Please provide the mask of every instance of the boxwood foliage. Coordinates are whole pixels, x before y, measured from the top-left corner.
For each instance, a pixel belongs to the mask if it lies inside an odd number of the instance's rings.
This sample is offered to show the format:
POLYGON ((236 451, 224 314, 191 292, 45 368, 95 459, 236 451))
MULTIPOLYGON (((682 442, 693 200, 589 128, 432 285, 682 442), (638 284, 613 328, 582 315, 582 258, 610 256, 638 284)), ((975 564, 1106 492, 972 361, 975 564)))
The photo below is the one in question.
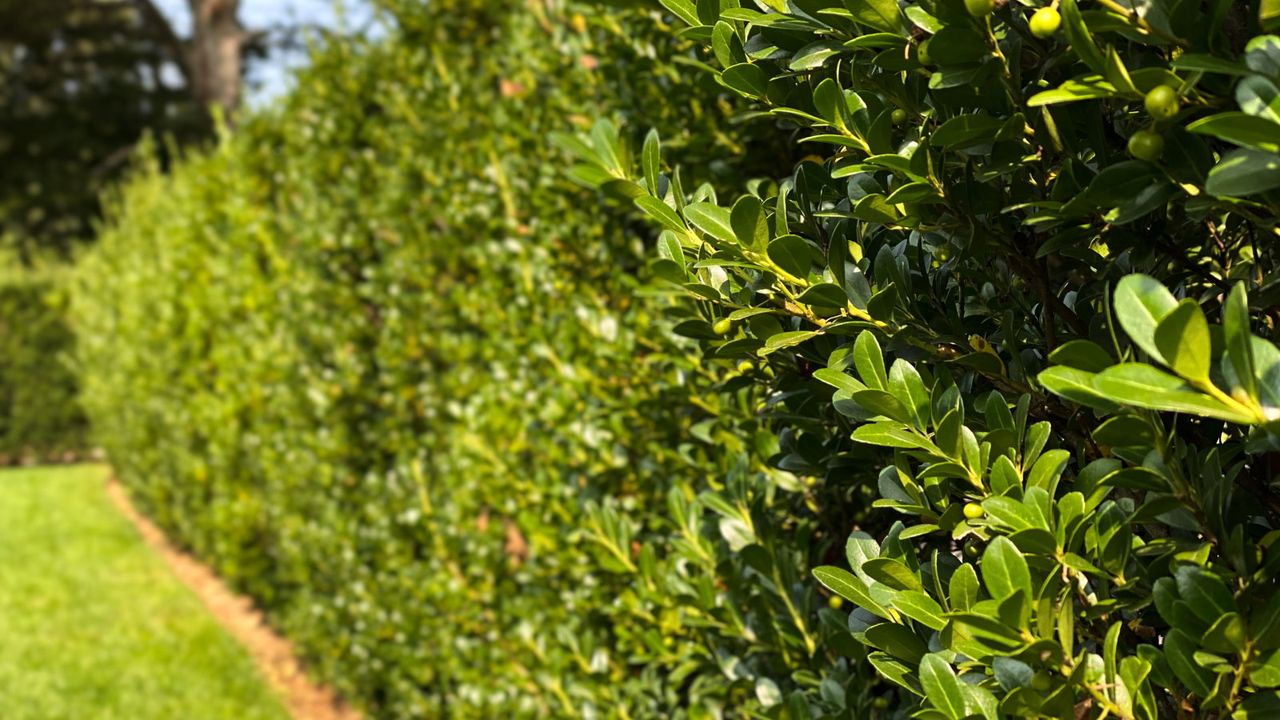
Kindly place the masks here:
POLYGON ((77 380, 72 364, 75 341, 67 318, 66 268, 54 262, 28 266, 12 257, 3 257, 8 266, 0 275, 0 464, 59 460, 88 450, 88 423, 79 403, 77 380))
MULTIPOLYGON (((1276 220, 1280 189, 1280 37, 1262 34, 1276 22, 1275 4, 1210 0, 995 2, 976 0, 762 0, 758 2, 662 0, 712 58, 706 70, 728 93, 755 101, 739 120, 786 129, 811 153, 788 174, 744 183, 733 190, 684 183, 665 165, 658 134, 649 135, 627 177, 637 207, 662 230, 652 266, 687 300, 678 330, 701 339, 707 357, 763 365, 751 375, 769 396, 761 422, 780 437, 777 465, 846 488, 875 488, 874 513, 848 536, 845 557, 812 570, 817 583, 853 604, 846 621, 856 650, 897 693, 885 714, 956 720, 973 717, 1259 718, 1280 716, 1280 500, 1271 481, 1280 429, 1280 352, 1274 344, 1278 306, 1276 220)), ((829 704, 798 696, 774 716, 864 717, 877 714, 876 698, 864 693, 829 704)), ((605 168, 610 160, 583 151, 579 160, 605 168)))
POLYGON ((296 642, 315 670, 375 717, 711 718, 769 713, 791 694, 837 707, 869 685, 870 671, 841 657, 857 647, 805 569, 829 557, 865 502, 824 496, 789 467, 764 463, 787 441, 757 420, 768 397, 749 366, 729 368, 671 330, 685 320, 682 303, 645 289, 647 228, 633 213, 610 211, 566 175, 567 147, 602 159, 573 171, 575 180, 601 186, 616 200, 634 192, 625 145, 596 114, 660 130, 693 166, 687 182, 732 188, 745 176, 777 174, 795 162, 785 134, 770 126, 731 128, 726 120, 737 106, 699 66, 695 40, 677 38, 665 15, 648 10, 608 10, 576 3, 434 0, 382 3, 388 26, 382 41, 337 43, 320 51, 280 106, 245 120, 213 150, 185 158, 170 175, 144 166, 110 204, 110 222, 81 266, 75 299, 87 406, 119 475, 145 509, 181 542, 254 597, 296 642))

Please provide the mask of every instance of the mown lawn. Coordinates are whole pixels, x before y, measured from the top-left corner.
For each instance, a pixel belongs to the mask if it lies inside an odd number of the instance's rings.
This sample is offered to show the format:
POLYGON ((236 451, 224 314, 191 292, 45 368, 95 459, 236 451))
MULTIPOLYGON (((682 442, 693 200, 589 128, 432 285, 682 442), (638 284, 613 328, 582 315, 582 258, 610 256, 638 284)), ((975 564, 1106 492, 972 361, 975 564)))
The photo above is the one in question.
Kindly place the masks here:
POLYGON ((245 650, 218 626, 202 605, 151 552, 109 502, 102 487, 108 470, 99 466, 0 471, 0 718, 7 720, 166 720, 185 719, 286 720, 287 716, 276 696, 265 686, 245 650))

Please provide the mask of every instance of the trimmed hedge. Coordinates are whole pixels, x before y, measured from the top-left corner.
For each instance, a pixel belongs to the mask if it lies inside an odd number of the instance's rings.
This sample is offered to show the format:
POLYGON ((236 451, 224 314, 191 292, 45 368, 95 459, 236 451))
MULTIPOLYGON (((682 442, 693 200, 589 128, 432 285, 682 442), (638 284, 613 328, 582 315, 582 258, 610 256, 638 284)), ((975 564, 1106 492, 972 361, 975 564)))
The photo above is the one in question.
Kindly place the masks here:
MULTIPOLYGON (((742 116, 789 127, 816 152, 781 183, 748 183, 734 192, 684 191, 664 169, 656 135, 632 166, 580 147, 583 163, 613 170, 662 234, 657 270, 687 294, 685 327, 700 330, 706 355, 764 361, 776 401, 768 421, 792 441, 783 465, 878 490, 872 522, 853 529, 841 560, 813 570, 818 582, 853 604, 847 622, 856 650, 899 690, 894 707, 920 718, 1280 718, 1280 503, 1273 475, 1280 438, 1280 351, 1277 347, 1277 218, 1280 214, 1280 35, 1280 9, 1274 2, 992 2, 988 0, 804 0, 727 3, 662 0, 715 55, 714 76, 727 88, 757 104, 742 116)), ((787 713, 804 718, 813 707, 802 702, 787 713)))
MULTIPOLYGON (((687 181, 735 184, 750 165, 713 159, 746 155, 759 173, 794 162, 783 135, 772 128, 725 132, 733 105, 708 75, 683 69, 696 58, 659 15, 578 4, 435 1, 387 4, 396 22, 385 42, 336 44, 318 53, 283 106, 247 120, 215 150, 185 159, 170 176, 144 168, 110 205, 110 224, 83 264, 75 306, 81 324, 86 403, 118 473, 145 509, 172 534, 259 601, 309 658, 314 668, 376 717, 717 717, 763 710, 793 691, 833 698, 863 692, 861 681, 826 641, 844 625, 803 571, 841 543, 846 504, 763 462, 780 439, 755 419, 767 397, 734 369, 740 388, 707 393, 727 368, 671 335, 670 293, 647 291, 643 225, 566 178, 569 156, 548 137, 583 130, 602 153, 624 145, 590 114, 605 113, 640 127, 658 126, 687 156, 705 160, 687 181)), ((585 167, 578 181, 605 180, 585 167)))
POLYGON ((66 271, 57 265, 37 268, 24 268, 15 262, 11 268, 0 275, 0 464, 56 460, 88 450, 88 424, 79 402, 76 375, 71 365, 75 339, 67 319, 66 271))
POLYGON ((1274 236, 1280 201, 1280 48, 1273 2, 1029 3, 868 0, 662 0, 666 13, 554 2, 399 1, 385 3, 396 29, 385 43, 326 48, 288 101, 166 179, 145 171, 125 192, 79 286, 88 403, 121 474, 163 524, 260 600, 325 674, 379 717, 1121 717, 1270 717, 1280 705, 1280 506, 1269 476, 1280 435, 1274 236))

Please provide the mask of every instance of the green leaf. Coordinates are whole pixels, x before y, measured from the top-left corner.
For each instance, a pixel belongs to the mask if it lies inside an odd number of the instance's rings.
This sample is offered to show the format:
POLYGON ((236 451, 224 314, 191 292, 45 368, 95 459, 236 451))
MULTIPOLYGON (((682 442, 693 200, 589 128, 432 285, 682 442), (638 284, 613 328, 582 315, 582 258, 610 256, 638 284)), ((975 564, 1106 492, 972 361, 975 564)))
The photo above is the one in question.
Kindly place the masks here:
MULTIPOLYGON (((1255 402, 1259 400, 1254 356, 1252 350, 1252 340, 1247 293, 1243 282, 1236 284, 1229 294, 1223 309, 1223 331, 1227 356, 1234 371, 1234 377, 1244 397, 1255 402)), ((1231 388, 1231 394, 1235 396, 1236 388, 1231 388)))
POLYGON ((659 135, 656 129, 651 129, 647 135, 642 149, 642 162, 649 193, 655 197, 659 194, 659 184, 661 153, 659 135))
POLYGON ((940 655, 931 653, 923 657, 920 664, 920 681, 925 693, 926 698, 931 705, 946 715, 951 720, 963 720, 967 715, 964 695, 959 681, 953 669, 940 655))
POLYGON ((819 283, 809 287, 797 298, 802 304, 829 308, 841 309, 847 304, 848 298, 843 288, 832 283, 819 283))
POLYGON ((1019 500, 1006 496, 992 496, 982 500, 982 506, 990 521, 1013 532, 1037 527, 1038 523, 1035 515, 1019 500))
POLYGON ((1092 35, 1084 22, 1083 17, 1075 0, 1063 0, 1060 4, 1063 26, 1069 46, 1086 65, 1096 73, 1101 74, 1106 71, 1106 63, 1103 54, 1093 39, 1092 35))
MULTIPOLYGON (((899 426, 912 424, 912 412, 887 391, 871 389, 859 391, 851 394, 851 399, 857 404, 871 413, 889 418, 897 422, 899 426)), ((906 433, 908 428, 900 428, 906 433)))
POLYGON ((818 380, 839 390, 843 390, 850 393, 858 392, 866 389, 865 385, 843 371, 832 368, 822 368, 813 372, 813 377, 818 380))
POLYGON ((995 657, 992 664, 993 674, 1003 689, 1010 691, 1022 687, 1030 686, 1034 672, 1030 666, 1023 662, 1013 658, 995 657))
POLYGON ((813 92, 813 100, 815 108, 823 119, 833 126, 842 129, 846 128, 845 116, 847 112, 847 106, 843 92, 833 78, 826 78, 816 86, 813 92))
POLYGON ((660 0, 661 4, 686 23, 692 26, 698 26, 702 24, 698 16, 695 4, 692 0, 660 0))
POLYGON ((888 390, 888 378, 885 366, 883 353, 879 344, 873 333, 869 331, 863 331, 856 337, 854 349, 854 361, 859 377, 870 388, 888 390))
POLYGON ((702 202, 687 206, 684 211, 685 218, 696 227, 705 233, 723 242, 733 245, 738 245, 737 237, 733 230, 729 210, 707 202, 702 202))
MULTIPOLYGON (((1245 45, 1245 64, 1254 72, 1280 81, 1280 36, 1272 35, 1256 36, 1245 45)), ((1276 7, 1274 0, 1270 0, 1270 7, 1276 7)))
POLYGON ((1272 692, 1265 692, 1252 695, 1243 700, 1231 716, 1231 720, 1273 720, 1280 716, 1280 693, 1272 692))
POLYGON ((1130 414, 1123 414, 1108 419, 1094 430, 1093 435, 1096 442, 1104 445, 1116 447, 1136 446, 1151 447, 1156 439, 1156 434, 1150 423, 1141 416, 1130 414))
POLYGON ((722 82, 728 87, 748 97, 757 98, 763 98, 767 95, 768 79, 764 71, 758 66, 751 63, 741 63, 726 68, 720 75, 722 82))
POLYGON ((880 553, 880 548, 877 542, 867 533, 860 531, 853 531, 847 539, 845 549, 847 562, 855 571, 859 571, 864 563, 868 560, 878 557, 880 553))
POLYGON ((1162 319, 1177 307, 1177 300, 1160 282, 1149 276, 1140 274, 1133 274, 1125 277, 1118 283, 1114 295, 1115 312, 1120 324, 1135 344, 1152 357, 1168 365, 1155 340, 1156 327, 1162 319))
POLYGON ((1171 64, 1174 69, 1188 71, 1208 72, 1213 73, 1243 76, 1248 75, 1248 69, 1240 63, 1223 59, 1209 54, 1197 53, 1186 53, 1174 59, 1171 64))
POLYGON ((845 7, 849 10, 854 20, 860 24, 878 30, 899 35, 904 34, 904 21, 897 2, 893 0, 844 0, 845 7))
POLYGON ((909 363, 899 358, 891 366, 889 374, 889 391, 895 398, 912 412, 916 429, 923 431, 928 427, 931 415, 930 404, 930 394, 916 369, 909 363))
POLYGON ((1220 162, 1210 170, 1205 188, 1210 194, 1222 196, 1245 197, 1280 187, 1280 155, 1249 149, 1240 149, 1229 154, 1220 162))
POLYGON ((634 199, 635 204, 648 215, 656 219, 667 229, 680 234, 688 234, 688 229, 683 220, 671 206, 653 196, 644 195, 634 199))
POLYGON ((1241 146, 1267 152, 1280 152, 1280 123, 1241 112, 1226 112, 1210 116, 1194 122, 1187 126, 1187 131, 1216 137, 1241 146))
POLYGON ((1037 377, 1037 381, 1048 391, 1074 402, 1103 411, 1113 411, 1117 407, 1111 399, 1100 393, 1094 385, 1095 374, 1071 367, 1057 366, 1042 371, 1037 377))
POLYGON ((1257 75, 1245 78, 1237 85, 1236 92, 1237 102, 1245 113, 1276 122, 1280 122, 1280 91, 1270 79, 1257 75))
POLYGON ((1139 363, 1125 363, 1108 369, 1094 377, 1093 386, 1100 394, 1120 404, 1149 409, 1192 414, 1246 424, 1253 422, 1253 418, 1215 399, 1196 390, 1178 378, 1163 372, 1151 366, 1139 363))
POLYGON ((901 217, 896 208, 880 193, 870 193, 859 200, 851 210, 851 214, 858 219, 883 225, 894 225, 901 217))
POLYGON ((868 644, 875 648, 886 652, 903 660, 914 663, 919 662, 928 651, 927 646, 909 626, 892 622, 874 624, 864 631, 864 636, 868 644))
POLYGON ((981 113, 973 113, 959 116, 946 121, 933 132, 929 141, 931 145, 951 149, 962 148, 994 141, 996 134, 1003 124, 1003 120, 981 113))
POLYGON ((880 422, 860 426, 853 431, 851 438, 857 442, 885 447, 891 447, 905 449, 920 449, 943 458, 943 453, 930 441, 908 430, 895 422, 880 422))
POLYGON ((816 331, 790 331, 772 335, 765 341, 765 347, 760 350, 758 354, 763 357, 776 351, 798 345, 820 334, 816 331))
POLYGON ((1170 314, 1159 321, 1154 333, 1154 341, 1167 365, 1182 378, 1194 384, 1208 384, 1211 361, 1211 345, 1208 322, 1198 303, 1191 299, 1183 299, 1170 314))
POLYGON ((1030 596, 1033 592, 1028 565, 1021 552, 1008 537, 998 536, 992 540, 983 553, 980 567, 985 585, 994 600, 1003 600, 1019 590, 1026 592, 1030 596))
POLYGON ((1250 682, 1256 687, 1269 688, 1280 687, 1280 651, 1273 651, 1264 657, 1249 664, 1248 669, 1250 682))
POLYGON ((873 614, 882 618, 890 618, 890 613, 873 599, 865 583, 859 578, 845 570, 831 566, 821 566, 813 570, 814 577, 823 585, 840 596, 873 614))
POLYGON ((1029 98, 1026 104, 1030 107, 1034 107, 1075 102, 1094 99, 1111 97, 1117 95, 1117 88, 1100 75, 1089 75, 1069 80, 1063 83, 1057 88, 1038 93, 1029 98))
POLYGON ((1208 696, 1212 691, 1214 678, 1210 671, 1200 666, 1193 658, 1198 646, 1196 642, 1182 630, 1172 628, 1165 637, 1164 655, 1175 675, 1190 691, 1202 697, 1208 696))
POLYGON ((1178 567, 1174 573, 1179 596, 1188 603, 1192 611, 1207 623, 1214 623, 1222 616, 1239 611, 1232 593, 1225 582, 1215 574, 1196 565, 1185 564, 1178 567))
POLYGON ((897 592, 894 596, 892 606, 909 618, 933 630, 940 630, 947 624, 942 608, 933 598, 921 591, 909 590, 897 592))
POLYGON ((978 601, 980 589, 976 572, 972 564, 963 564, 953 574, 949 582, 947 594, 951 608, 957 611, 967 610, 978 601))
POLYGON ((919 577, 901 561, 890 557, 871 558, 862 564, 861 569, 866 575, 883 584, 896 590, 923 590, 919 577))
POLYGON ((1243 618, 1237 612, 1229 612, 1219 617, 1210 627, 1201 640, 1201 644, 1204 648, 1213 652, 1225 654, 1237 654, 1243 651, 1247 642, 1247 632, 1243 618))
POLYGON ((1050 362, 1090 372, 1098 372, 1116 363, 1107 351, 1097 344, 1089 340, 1077 339, 1063 344, 1054 349, 1049 356, 1050 362))
POLYGON ((796 278, 802 279, 808 276, 812 262, 809 243, 797 235, 784 235, 772 241, 768 246, 767 253, 771 261, 783 271, 796 278))
MULTIPOLYGON (((916 682, 916 672, 914 667, 907 665, 883 652, 868 653, 868 659, 881 676, 917 695, 921 692, 916 682)), ((807 701, 804 706, 805 712, 809 712, 807 701)), ((803 717, 801 714, 793 717, 803 717)))
POLYGON ((752 195, 744 195, 734 204, 730 216, 730 224, 737 240, 744 247, 762 250, 766 248, 769 242, 769 231, 767 221, 761 201, 752 195))
POLYGON ((1059 479, 1064 471, 1071 457, 1071 453, 1065 450, 1057 449, 1048 451, 1041 455, 1029 472, 1027 482, 1027 488, 1043 488, 1053 497, 1059 479))

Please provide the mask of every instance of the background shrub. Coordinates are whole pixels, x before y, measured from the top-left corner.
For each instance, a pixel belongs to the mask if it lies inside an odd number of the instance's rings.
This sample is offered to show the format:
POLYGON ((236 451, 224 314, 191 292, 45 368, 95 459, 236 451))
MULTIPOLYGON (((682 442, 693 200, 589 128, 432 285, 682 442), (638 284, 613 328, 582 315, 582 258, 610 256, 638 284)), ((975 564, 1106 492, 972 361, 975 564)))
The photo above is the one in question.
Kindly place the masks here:
POLYGON ((77 397, 77 382, 70 364, 74 350, 74 338, 67 321, 66 269, 55 264, 32 269, 13 263, 14 268, 0 276, 0 461, 11 462, 62 459, 64 455, 88 450, 87 423, 77 397))

